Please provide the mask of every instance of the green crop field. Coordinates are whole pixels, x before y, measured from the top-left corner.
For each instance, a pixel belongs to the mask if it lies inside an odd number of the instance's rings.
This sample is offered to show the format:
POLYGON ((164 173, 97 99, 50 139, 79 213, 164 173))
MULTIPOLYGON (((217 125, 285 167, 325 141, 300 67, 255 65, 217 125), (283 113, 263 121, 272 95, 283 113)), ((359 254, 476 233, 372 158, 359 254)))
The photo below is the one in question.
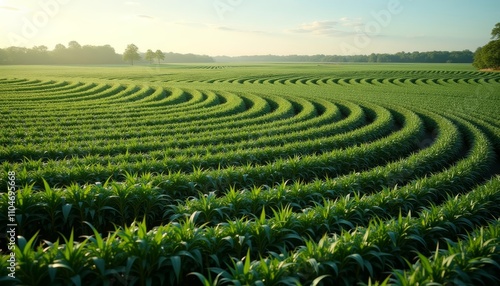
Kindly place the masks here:
POLYGON ((478 71, 466 64, 213 64, 129 66, 0 66, 0 183, 3 192, 0 204, 0 232, 3 236, 0 283, 4 285, 351 285, 361 284, 420 285, 496 285, 500 280, 500 73, 478 71), (15 251, 11 254, 6 248, 12 223, 17 237, 15 251), (15 257, 15 279, 7 274, 15 257))

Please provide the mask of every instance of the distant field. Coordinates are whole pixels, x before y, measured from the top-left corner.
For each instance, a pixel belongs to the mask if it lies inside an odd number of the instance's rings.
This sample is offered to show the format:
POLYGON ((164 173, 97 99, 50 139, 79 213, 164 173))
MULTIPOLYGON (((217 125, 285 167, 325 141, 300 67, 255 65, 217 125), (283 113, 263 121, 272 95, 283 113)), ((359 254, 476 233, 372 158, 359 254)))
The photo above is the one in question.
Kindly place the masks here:
POLYGON ((0 203, 1 281, 29 285, 102 285, 168 285, 350 285, 373 282, 402 285, 432 282, 475 285, 500 283, 500 73, 479 72, 466 64, 220 64, 139 66, 0 66, 0 153, 2 197, 0 203), (15 215, 17 241, 15 279, 8 277, 9 257, 5 236, 15 215), (15 214, 6 187, 12 182, 16 183, 15 214))

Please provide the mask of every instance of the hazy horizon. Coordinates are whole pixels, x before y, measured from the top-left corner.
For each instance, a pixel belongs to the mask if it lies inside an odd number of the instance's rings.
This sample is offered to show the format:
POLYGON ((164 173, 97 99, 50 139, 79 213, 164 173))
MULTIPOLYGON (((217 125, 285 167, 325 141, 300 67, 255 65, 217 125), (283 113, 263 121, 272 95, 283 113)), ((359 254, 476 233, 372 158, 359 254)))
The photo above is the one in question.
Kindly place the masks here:
POLYGON ((83 45, 111 45, 118 53, 122 53, 128 44, 133 43, 138 46, 140 52, 159 49, 165 52, 202 54, 212 56, 279 55, 313 55, 317 54, 344 55, 443 50, 451 51, 474 50, 490 41, 490 30, 499 21, 500 1, 492 0, 471 1, 465 0, 444 0, 440 1, 420 0, 331 1, 323 0, 312 1, 258 0, 192 0, 189 5, 179 0, 153 1, 109 1, 51 0, 29 1, 0 0, 0 48, 14 46, 31 47, 45 44, 51 51, 58 42, 65 45, 74 40, 83 45))

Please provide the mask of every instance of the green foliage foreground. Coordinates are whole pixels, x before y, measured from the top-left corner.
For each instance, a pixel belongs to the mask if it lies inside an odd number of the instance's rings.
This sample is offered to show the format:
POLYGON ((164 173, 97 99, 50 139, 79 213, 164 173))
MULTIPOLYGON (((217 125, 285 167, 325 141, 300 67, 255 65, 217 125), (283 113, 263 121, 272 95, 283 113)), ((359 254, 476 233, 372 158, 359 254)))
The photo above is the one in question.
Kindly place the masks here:
POLYGON ((0 202, 0 233, 8 236, 9 195, 4 188, 14 179, 17 189, 15 198, 16 246, 12 253, 3 247, 0 262, 1 285, 411 285, 492 285, 500 283, 500 163, 500 73, 477 72, 469 65, 395 64, 391 65, 293 64, 170 65, 117 67, 37 66, 0 67, 0 185, 3 191, 0 202), (15 279, 9 266, 12 255, 16 257, 15 279))

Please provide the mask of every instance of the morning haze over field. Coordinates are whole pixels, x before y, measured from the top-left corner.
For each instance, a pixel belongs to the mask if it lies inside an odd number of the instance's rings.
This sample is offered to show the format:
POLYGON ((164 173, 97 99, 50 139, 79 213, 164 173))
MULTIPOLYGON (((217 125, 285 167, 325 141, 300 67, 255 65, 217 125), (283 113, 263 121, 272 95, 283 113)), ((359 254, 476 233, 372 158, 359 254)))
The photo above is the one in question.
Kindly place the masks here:
POLYGON ((82 44, 97 45, 109 44, 121 53, 129 43, 134 43, 142 49, 160 49, 167 52, 205 54, 211 56, 226 55, 230 56, 272 54, 280 55, 299 54, 332 54, 339 55, 444 50, 449 51, 474 50, 489 40, 488 31, 498 22, 499 0, 445 0, 441 1, 425 0, 393 0, 357 1, 322 0, 310 1, 268 0, 176 0, 154 1, 46 0, 35 1, 17 0, 0 0, 0 48, 15 46, 30 47, 44 45, 51 49, 58 43, 66 44, 71 41, 77 41, 82 44))
POLYGON ((350 1, 278 0, 153 0, 149 1, 45 0, 28 1, 0 0, 0 285, 84 286, 182 286, 186 285, 331 286, 500 285, 500 0, 354 0, 350 1))

